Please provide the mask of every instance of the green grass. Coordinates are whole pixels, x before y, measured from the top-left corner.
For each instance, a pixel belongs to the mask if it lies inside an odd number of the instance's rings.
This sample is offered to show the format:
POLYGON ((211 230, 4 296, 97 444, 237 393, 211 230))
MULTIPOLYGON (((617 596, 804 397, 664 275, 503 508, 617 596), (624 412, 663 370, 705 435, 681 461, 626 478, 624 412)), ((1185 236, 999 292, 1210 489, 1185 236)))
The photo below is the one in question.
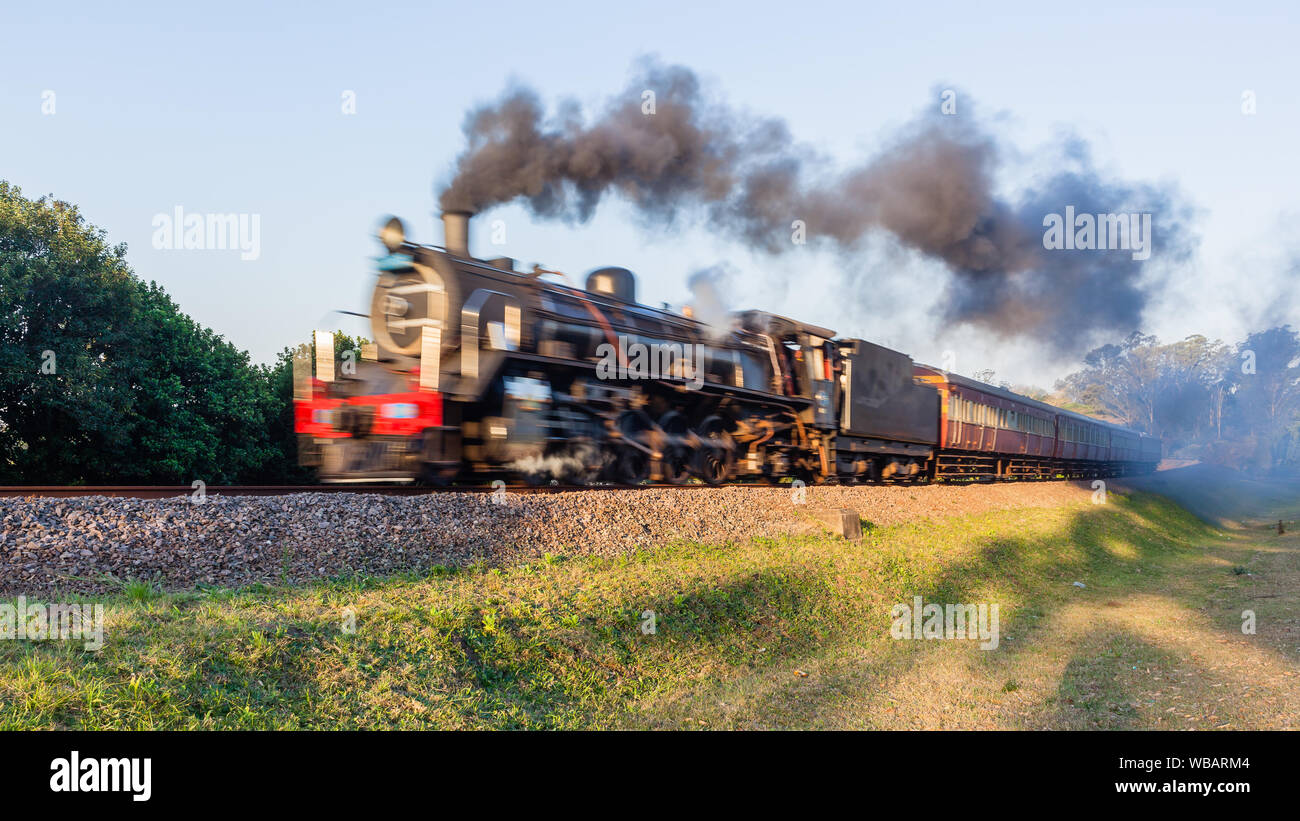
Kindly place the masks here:
MULTIPOLYGON (((128 583, 120 595, 95 599, 107 603, 106 647, 86 653, 79 642, 0 641, 0 729, 55 728, 171 729, 242 728, 578 728, 693 726, 809 726, 820 707, 816 680, 794 672, 861 659, 854 682, 868 669, 904 674, 937 644, 889 640, 889 606, 920 594, 928 602, 998 602, 1009 649, 1033 642, 1039 626, 1082 594, 1071 582, 1083 580, 1091 597, 1154 589, 1196 607, 1212 583, 1185 572, 1208 561, 1205 546, 1228 537, 1155 496, 1110 494, 1110 505, 1021 510, 868 530, 859 544, 828 537, 761 539, 730 545, 674 544, 618 559, 548 557, 520 566, 440 568, 425 576, 333 579, 308 586, 161 593, 148 583, 128 583), (715 705, 729 697, 750 705, 739 718, 715 705), (772 695, 772 680, 809 689, 772 695), (645 611, 654 613, 655 632, 642 632, 645 611)), ((1023 677, 1003 674, 990 689, 1003 697, 1022 696, 1032 685, 1023 677)))

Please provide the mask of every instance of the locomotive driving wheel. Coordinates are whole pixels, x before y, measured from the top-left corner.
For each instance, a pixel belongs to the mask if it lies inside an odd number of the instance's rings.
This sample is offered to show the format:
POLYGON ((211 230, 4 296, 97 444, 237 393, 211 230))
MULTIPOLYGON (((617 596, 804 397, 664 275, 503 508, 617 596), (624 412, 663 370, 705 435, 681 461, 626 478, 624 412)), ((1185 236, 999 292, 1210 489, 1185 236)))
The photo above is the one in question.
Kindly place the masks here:
POLYGON ((654 427, 653 423, 643 411, 625 411, 618 418, 616 426, 623 439, 614 445, 615 449, 610 466, 611 478, 620 483, 630 485, 640 484, 651 477, 652 459, 647 442, 654 427))
POLYGON ((703 481, 711 485, 720 485, 729 479, 732 472, 734 456, 734 443, 723 418, 718 416, 709 416, 698 426, 696 433, 703 441, 694 459, 694 469, 703 481))
POLYGON ((662 453, 660 465, 664 481, 670 484, 683 484, 690 478, 694 456, 692 449, 687 442, 692 434, 685 417, 677 411, 670 411, 660 419, 659 426, 665 436, 665 440, 661 448, 662 453))

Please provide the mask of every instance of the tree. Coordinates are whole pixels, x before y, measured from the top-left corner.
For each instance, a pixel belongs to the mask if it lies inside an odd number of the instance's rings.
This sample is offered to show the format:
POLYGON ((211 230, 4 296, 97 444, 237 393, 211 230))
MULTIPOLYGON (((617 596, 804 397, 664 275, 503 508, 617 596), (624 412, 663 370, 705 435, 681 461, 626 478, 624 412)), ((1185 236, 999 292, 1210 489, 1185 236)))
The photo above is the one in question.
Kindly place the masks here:
POLYGON ((1281 465, 1287 457, 1290 429, 1300 416, 1300 334, 1287 325, 1250 334, 1237 348, 1242 367, 1235 373, 1234 411, 1238 421, 1257 442, 1256 459, 1269 468, 1281 465))
POLYGON ((1083 370, 1067 376, 1058 386, 1070 401, 1094 407, 1120 420, 1125 424, 1155 434, 1155 409, 1158 392, 1154 350, 1158 344, 1155 337, 1134 333, 1120 345, 1110 344, 1096 348, 1085 356, 1083 370))
POLYGON ((1103 345, 1085 356, 1085 368, 1063 379, 1061 386, 1071 400, 1098 408, 1127 425, 1177 443, 1201 439, 1203 429, 1220 426, 1215 405, 1221 410, 1226 376, 1232 365, 1231 350, 1221 342, 1194 335, 1178 342, 1162 345, 1155 336, 1133 333, 1120 345, 1103 345))
POLYGON ((275 402, 268 398, 268 372, 250 364, 247 354, 183 314, 159 286, 139 281, 125 262, 125 245, 109 245, 104 232, 86 223, 75 206, 48 197, 26 200, 18 188, 0 180, 0 481, 11 483, 188 483, 197 478, 216 485, 274 471, 286 455, 268 437, 266 419, 275 402))
POLYGON ((1251 334, 1235 348, 1197 334, 1164 346, 1153 336, 1133 334, 1121 344, 1100 346, 1085 357, 1085 367, 1058 383, 1068 399, 1112 415, 1126 425, 1160 436, 1172 451, 1190 446, 1200 457, 1238 464, 1253 458, 1260 467, 1273 468, 1300 460, 1300 336, 1287 325, 1251 334))

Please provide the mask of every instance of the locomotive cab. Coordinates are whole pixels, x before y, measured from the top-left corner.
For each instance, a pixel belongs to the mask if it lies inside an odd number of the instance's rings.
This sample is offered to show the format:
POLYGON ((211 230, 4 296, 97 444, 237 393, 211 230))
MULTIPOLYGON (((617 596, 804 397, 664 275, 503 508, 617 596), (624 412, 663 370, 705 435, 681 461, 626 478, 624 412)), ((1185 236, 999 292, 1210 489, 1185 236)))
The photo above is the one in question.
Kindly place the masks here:
POLYGON ((765 336, 773 353, 775 392, 788 396, 812 400, 803 421, 816 427, 833 428, 837 425, 835 409, 837 399, 835 346, 831 341, 835 336, 835 331, 802 323, 774 314, 753 310, 737 313, 737 319, 746 330, 765 336))

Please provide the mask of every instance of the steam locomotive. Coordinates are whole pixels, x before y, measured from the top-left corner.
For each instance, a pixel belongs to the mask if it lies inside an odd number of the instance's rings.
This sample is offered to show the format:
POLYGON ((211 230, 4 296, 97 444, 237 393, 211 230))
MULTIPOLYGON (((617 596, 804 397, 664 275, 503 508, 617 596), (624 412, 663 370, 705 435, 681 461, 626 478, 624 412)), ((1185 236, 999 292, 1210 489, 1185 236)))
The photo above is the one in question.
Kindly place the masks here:
POLYGON ((476 259, 468 248, 469 213, 445 213, 445 247, 408 243, 402 223, 394 217, 379 232, 386 252, 379 260, 369 315, 373 340, 355 361, 335 363, 330 335, 317 333, 316 354, 294 357, 294 402, 300 461, 327 482, 448 482, 458 479, 519 475, 531 481, 575 484, 799 479, 808 482, 1087 478, 1151 472, 1161 456, 1158 439, 928 366, 866 340, 838 338, 834 331, 755 309, 734 313, 723 328, 682 313, 637 304, 635 275, 622 267, 593 270, 580 287, 541 267, 521 272, 510 258, 476 259))

